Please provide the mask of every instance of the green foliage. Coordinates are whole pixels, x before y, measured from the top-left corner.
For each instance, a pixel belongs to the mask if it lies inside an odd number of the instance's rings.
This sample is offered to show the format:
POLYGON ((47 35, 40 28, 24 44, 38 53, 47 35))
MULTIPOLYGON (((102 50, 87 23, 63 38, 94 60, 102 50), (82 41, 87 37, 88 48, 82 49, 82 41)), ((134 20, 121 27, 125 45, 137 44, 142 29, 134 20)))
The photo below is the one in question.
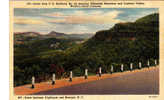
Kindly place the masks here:
POLYGON ((15 83, 14 81, 14 86, 24 84, 22 80, 23 78, 24 80, 24 74, 23 76, 24 71, 19 68, 18 66, 14 66, 14 79, 15 83))
POLYGON ((84 71, 79 67, 75 68, 73 71, 73 75, 76 76, 80 76, 84 75, 84 71))
POLYGON ((136 19, 136 23, 143 23, 141 24, 146 23, 157 23, 155 22, 159 23, 159 20, 156 19, 159 19, 159 14, 157 13, 156 13, 149 15, 138 19, 137 21, 136 19))

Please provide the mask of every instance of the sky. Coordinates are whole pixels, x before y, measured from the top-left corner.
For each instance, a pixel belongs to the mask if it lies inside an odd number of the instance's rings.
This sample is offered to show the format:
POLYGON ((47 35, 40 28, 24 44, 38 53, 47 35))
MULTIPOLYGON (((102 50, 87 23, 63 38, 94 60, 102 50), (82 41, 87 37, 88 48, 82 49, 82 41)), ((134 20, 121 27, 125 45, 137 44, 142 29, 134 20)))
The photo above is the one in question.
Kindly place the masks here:
POLYGON ((61 33, 70 34, 83 34, 90 33, 95 34, 97 31, 110 29, 114 24, 122 22, 133 22, 137 19, 150 14, 158 12, 158 8, 15 8, 14 11, 14 32, 27 32, 31 31, 38 32, 41 34, 47 34, 52 31, 61 32, 61 33))

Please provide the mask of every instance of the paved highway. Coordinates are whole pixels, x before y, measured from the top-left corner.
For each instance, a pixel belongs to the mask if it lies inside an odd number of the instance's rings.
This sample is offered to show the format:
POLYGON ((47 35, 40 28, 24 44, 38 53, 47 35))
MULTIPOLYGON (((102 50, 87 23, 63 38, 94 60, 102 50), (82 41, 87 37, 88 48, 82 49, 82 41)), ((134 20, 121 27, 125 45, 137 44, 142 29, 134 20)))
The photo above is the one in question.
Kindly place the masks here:
POLYGON ((58 95, 63 94, 68 95, 72 94, 71 95, 77 94, 75 95, 82 94, 97 95, 101 95, 106 94, 104 95, 111 94, 137 94, 135 95, 143 94, 159 94, 159 68, 154 68, 153 70, 149 70, 133 73, 135 72, 132 72, 122 75, 116 77, 99 80, 86 83, 79 84, 55 89, 41 92, 34 94, 37 95, 58 95))

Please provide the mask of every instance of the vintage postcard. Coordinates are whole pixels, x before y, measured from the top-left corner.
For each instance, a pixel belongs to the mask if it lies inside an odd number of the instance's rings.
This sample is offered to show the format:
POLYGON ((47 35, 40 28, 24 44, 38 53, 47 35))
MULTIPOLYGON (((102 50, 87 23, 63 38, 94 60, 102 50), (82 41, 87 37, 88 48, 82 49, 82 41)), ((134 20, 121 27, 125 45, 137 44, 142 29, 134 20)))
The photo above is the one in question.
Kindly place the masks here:
POLYGON ((66 0, 47 0, 11 0, 10 3, 10 99, 13 100, 91 100, 89 99, 98 100, 135 100, 139 99, 144 100, 162 100, 164 97, 164 84, 163 80, 164 70, 163 65, 164 49, 162 46, 164 42, 163 31, 164 33, 164 1, 140 0, 123 0, 125 1, 117 0, 93 1, 91 0, 87 1, 74 0, 70 1, 66 0))

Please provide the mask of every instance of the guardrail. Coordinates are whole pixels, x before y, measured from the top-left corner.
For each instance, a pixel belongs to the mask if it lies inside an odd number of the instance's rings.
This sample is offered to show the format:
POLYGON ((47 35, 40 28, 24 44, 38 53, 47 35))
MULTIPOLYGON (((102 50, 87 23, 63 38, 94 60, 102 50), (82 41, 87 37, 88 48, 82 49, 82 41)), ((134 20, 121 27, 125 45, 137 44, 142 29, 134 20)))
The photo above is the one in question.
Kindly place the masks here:
MULTIPOLYGON (((31 88, 34 89, 35 87, 35 78, 36 77, 32 76, 32 84, 31 88)), ((55 85, 56 81, 55 80, 55 73, 53 73, 52 76, 52 85, 55 85)), ((74 72, 70 71, 69 82, 72 82, 73 81, 72 77, 73 79, 73 73, 74 72)), ((88 69, 85 69, 84 79, 88 79, 88 69)), ((102 69, 103 68, 99 67, 99 71, 98 74, 100 78, 102 75, 102 69)), ((121 64, 120 69, 121 72, 124 72, 124 64, 121 64)), ((133 71, 133 63, 130 63, 129 69, 131 70, 129 71, 133 71)), ((142 69, 142 67, 143 67, 141 62, 139 62, 138 65, 138 69, 142 69)), ((114 72, 114 68, 112 64, 111 66, 110 73, 112 74, 114 72)), ((150 66, 150 62, 148 59, 147 64, 148 69, 150 66)), ((157 66, 157 61, 155 58, 154 63, 154 65, 157 66)))

